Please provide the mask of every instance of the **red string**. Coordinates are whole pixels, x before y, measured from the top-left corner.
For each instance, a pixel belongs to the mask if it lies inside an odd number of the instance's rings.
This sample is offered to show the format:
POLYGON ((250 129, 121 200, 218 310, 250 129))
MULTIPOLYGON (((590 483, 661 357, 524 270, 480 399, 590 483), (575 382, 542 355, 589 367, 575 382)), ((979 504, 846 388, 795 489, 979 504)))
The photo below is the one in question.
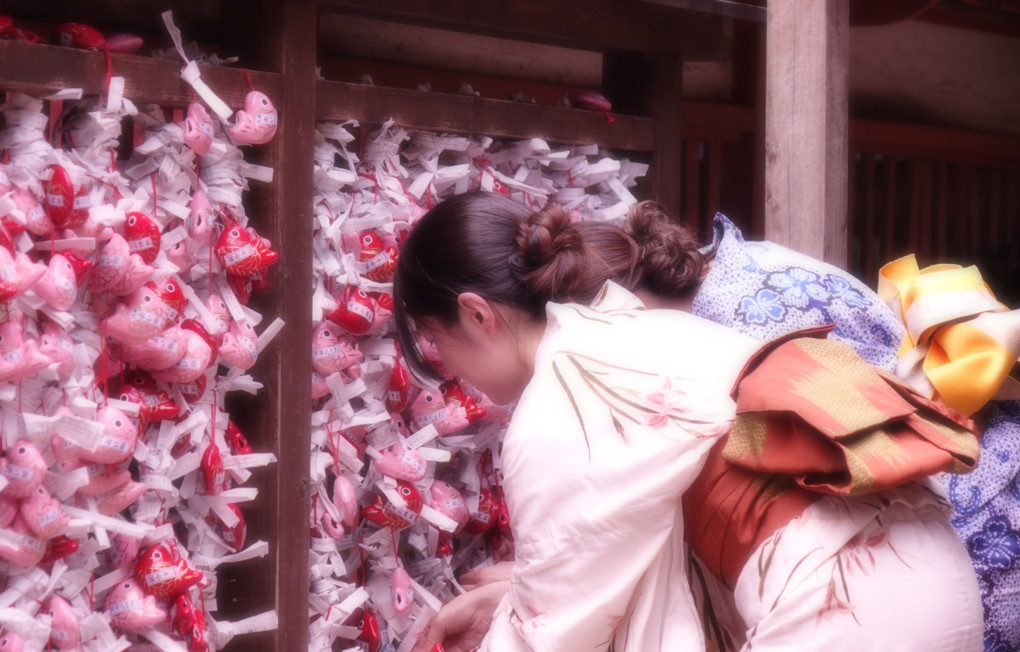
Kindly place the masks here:
POLYGON ((570 169, 568 167, 567 171, 568 177, 568 183, 571 188, 575 187, 574 186, 574 183, 570 169))
POLYGON ((255 90, 251 80, 250 71, 246 68, 245 67, 244 71, 247 82, 251 91, 255 90))
POLYGON ((606 122, 607 124, 615 122, 615 118, 611 116, 609 112, 605 113, 606 122))
POLYGON ((109 47, 105 45, 103 49, 106 63, 105 86, 107 94, 109 94, 110 87, 112 76, 112 60, 109 47))
POLYGON ((153 205, 152 212, 152 217, 156 220, 157 198, 157 193, 156 174, 152 172, 151 176, 152 188, 152 201, 153 205))

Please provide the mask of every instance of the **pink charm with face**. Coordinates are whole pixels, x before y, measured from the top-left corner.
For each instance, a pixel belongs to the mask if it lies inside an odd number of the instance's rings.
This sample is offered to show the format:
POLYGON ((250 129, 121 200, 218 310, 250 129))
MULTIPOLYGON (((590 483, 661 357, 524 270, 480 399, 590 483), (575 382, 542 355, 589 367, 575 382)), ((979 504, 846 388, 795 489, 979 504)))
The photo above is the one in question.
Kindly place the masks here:
POLYGON ((212 120, 205 108, 197 102, 193 102, 188 106, 187 115, 184 124, 184 142, 189 147, 199 156, 204 156, 208 154, 212 143, 214 133, 212 120))
POLYGON ((53 228, 53 224, 46 211, 32 192, 21 188, 16 188, 12 194, 12 198, 17 208, 24 214, 26 229, 35 235, 42 236, 48 236, 53 228))
POLYGON ((161 333, 169 322, 167 306, 151 284, 146 284, 129 294, 124 301, 118 304, 113 315, 104 320, 104 326, 108 335, 126 344, 139 344, 161 333))
POLYGON ((187 299, 176 280, 172 279, 168 279, 159 284, 151 283, 147 284, 147 287, 152 287, 166 306, 167 318, 170 323, 174 323, 179 320, 187 303, 187 299))
POLYGON ((57 363, 57 371, 62 379, 68 379, 76 367, 73 355, 74 344, 65 331, 53 322, 48 322, 43 325, 43 332, 39 341, 39 353, 47 357, 51 363, 57 363))
POLYGON ((47 270, 33 288, 35 292, 56 310, 67 311, 73 306, 77 293, 76 274, 69 260, 61 254, 55 253, 51 258, 47 270))
POLYGON ((184 350, 184 354, 175 365, 166 369, 152 371, 151 375, 154 380, 181 383, 191 383, 204 374, 206 369, 215 361, 216 351, 213 347, 215 342, 202 326, 193 320, 185 320, 181 326, 181 333, 184 350))
POLYGON ((354 364, 359 364, 363 358, 361 352, 355 348, 350 339, 342 335, 337 325, 329 321, 323 321, 315 325, 312 337, 312 367, 321 374, 328 375, 342 370, 354 364))
POLYGON ((120 234, 114 234, 103 247, 97 260, 91 270, 90 289, 94 292, 110 292, 117 287, 127 272, 130 255, 130 249, 125 239, 120 234))
POLYGON ((350 480, 345 476, 339 474, 334 481, 333 490, 333 503, 337 507, 341 514, 343 524, 352 529, 356 525, 357 513, 357 501, 354 487, 350 480))
POLYGON ((125 228, 125 238, 131 252, 140 256, 144 263, 149 264, 154 262, 160 251, 161 235, 160 225, 150 217, 140 212, 130 212, 126 214, 125 228))
POLYGON ((437 511, 458 523, 458 530, 468 523, 469 515, 466 504, 460 492, 455 488, 443 481, 435 481, 429 489, 430 506, 437 511))
POLYGON ((90 481, 77 489, 79 493, 89 496, 100 496, 111 492, 131 481, 131 474, 127 469, 95 463, 86 465, 90 481))
POLYGON ((147 595, 139 584, 134 578, 128 577, 121 581, 111 590, 106 599, 105 610, 110 616, 113 625, 123 630, 141 630, 165 621, 167 617, 166 611, 159 607, 154 595, 147 595))
POLYGON ((414 596, 410 578, 407 572, 401 565, 394 569, 391 584, 392 602, 396 612, 402 615, 407 613, 413 605, 413 600, 414 596))
POLYGON ((6 495, 18 498, 26 498, 33 494, 41 484, 47 469, 46 463, 38 448, 27 439, 20 439, 7 452, 5 457, 0 458, 0 473, 9 481, 2 491, 6 495))
POLYGON ((417 431, 429 424, 433 424, 441 436, 460 431, 470 424, 465 409, 458 404, 446 404, 441 393, 428 389, 422 389, 416 398, 411 402, 410 409, 413 430, 417 431))
POLYGON ((23 652, 24 648, 24 641, 21 636, 12 632, 3 632, 0 636, 0 652, 23 652))
POLYGON ((102 496, 97 505, 97 511, 102 514, 107 516, 111 516, 120 512, 134 504, 148 489, 147 485, 130 480, 112 491, 102 496))
POLYGON ((46 552, 46 544, 45 540, 38 538, 33 534, 21 515, 19 514, 10 525, 8 529, 16 535, 13 544, 8 542, 0 543, 0 558, 20 567, 30 567, 38 565, 46 552))
POLYGON ((187 273, 192 268, 196 261, 194 256, 185 239, 170 246, 167 250, 167 259, 179 269, 182 275, 187 273))
POLYGON ((134 452, 137 439, 137 430, 135 426, 127 416, 117 408, 107 406, 99 409, 95 420, 104 426, 103 434, 99 438, 96 448, 92 451, 85 448, 80 448, 77 454, 79 458, 85 461, 106 464, 118 464, 130 458, 134 452))
POLYGON ((269 142, 275 134, 277 127, 277 111, 268 97, 259 91, 252 90, 246 96, 244 109, 237 112, 235 116, 235 124, 230 127, 228 131, 231 138, 236 142, 260 145, 269 142))
POLYGON ((23 318, 19 316, 12 316, 8 321, 0 325, 0 352, 6 365, 0 365, 1 371, 0 376, 9 380, 19 380, 34 375, 52 363, 49 357, 39 352, 36 340, 24 336, 23 318))
POLYGON ((22 501, 20 508, 20 513, 30 530, 38 537, 42 539, 48 539, 54 537, 63 532, 69 522, 69 518, 62 509, 60 501, 53 497, 45 487, 40 485, 30 496, 22 501))
POLYGON ((219 357, 228 364, 239 369, 246 370, 253 366, 258 356, 258 337, 254 329, 247 320, 236 320, 230 323, 229 331, 223 336, 223 343, 219 348, 219 357))
POLYGON ((166 369, 171 367, 183 358, 186 352, 186 337, 182 328, 178 326, 172 326, 156 336, 140 344, 135 345, 125 344, 121 346, 121 356, 125 362, 129 362, 151 371, 166 369))
POLYGON ((376 469, 384 475, 409 482, 415 482, 423 478, 427 469, 427 464, 419 454, 413 450, 401 449, 400 447, 382 452, 382 457, 374 460, 373 464, 376 469))
POLYGON ((55 648, 63 650, 74 649, 78 647, 80 639, 79 632, 79 620, 72 606, 63 598, 54 594, 50 599, 48 609, 53 615, 50 634, 50 642, 55 648))
POLYGON ((136 566, 134 575, 140 585, 145 586, 149 593, 158 597, 174 597, 185 590, 203 579, 203 574, 199 571, 191 568, 183 557, 179 557, 175 560, 170 547, 164 541, 148 547, 141 555, 136 566))
POLYGON ((141 546, 141 540, 122 534, 116 534, 111 539, 111 546, 107 553, 108 562, 112 569, 120 569, 132 562, 136 559, 141 546))

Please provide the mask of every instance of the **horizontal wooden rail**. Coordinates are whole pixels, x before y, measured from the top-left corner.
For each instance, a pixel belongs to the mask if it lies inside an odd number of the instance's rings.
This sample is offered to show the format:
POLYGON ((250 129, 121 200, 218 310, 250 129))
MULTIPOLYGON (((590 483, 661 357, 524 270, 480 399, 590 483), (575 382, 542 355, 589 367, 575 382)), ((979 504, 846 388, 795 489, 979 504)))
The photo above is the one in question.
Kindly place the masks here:
POLYGON ((340 82, 320 82, 317 93, 317 119, 325 121, 357 120, 369 125, 392 119, 401 126, 445 132, 488 135, 493 137, 525 138, 538 137, 561 143, 580 144, 595 143, 608 148, 636 151, 653 151, 655 142, 654 135, 655 124, 652 119, 613 114, 611 123, 604 114, 574 109, 432 92, 424 92, 340 82))
MULTIPOLYGON (((85 94, 105 93, 107 66, 105 55, 100 52, 0 39, 0 87, 7 91, 20 90, 31 94, 68 88, 81 88, 85 94)), ((155 103, 165 106, 185 106, 195 97, 191 87, 179 77, 182 62, 157 60, 140 56, 111 54, 112 75, 125 77, 125 96, 136 103, 155 103)), ((249 86, 244 70, 219 66, 200 66, 203 80, 228 106, 242 108, 249 86)), ((280 74, 250 70, 252 84, 273 99, 278 98, 282 87, 280 74)))
POLYGON ((859 119, 851 119, 849 126, 850 149, 857 152, 969 162, 981 164, 993 164, 1011 167, 1020 166, 1020 137, 909 124, 859 119))
POLYGON ((616 0, 545 0, 541 2, 526 0, 503 0, 497 3, 472 0, 319 0, 320 12, 355 16, 442 29, 598 51, 623 50, 680 55, 689 60, 722 60, 729 56, 729 37, 725 34, 723 17, 709 13, 639 2, 620 2, 616 0))

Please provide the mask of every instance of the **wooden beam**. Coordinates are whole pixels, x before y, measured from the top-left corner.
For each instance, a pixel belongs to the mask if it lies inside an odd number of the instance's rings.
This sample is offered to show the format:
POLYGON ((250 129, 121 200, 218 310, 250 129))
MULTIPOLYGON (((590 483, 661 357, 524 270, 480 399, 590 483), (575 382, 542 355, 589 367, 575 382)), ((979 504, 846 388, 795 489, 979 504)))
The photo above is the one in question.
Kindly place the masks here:
POLYGON ((431 92, 424 92, 347 83, 319 81, 316 101, 318 121, 354 119, 367 124, 378 124, 390 118, 404 127, 454 133, 483 134, 494 137, 523 138, 538 137, 561 143, 579 144, 594 143, 613 149, 651 151, 654 145, 654 122, 649 119, 615 114, 611 123, 604 114, 575 109, 431 92))
POLYGON ((855 119, 849 123, 850 140, 857 151, 899 155, 905 157, 921 157, 936 160, 963 161, 1016 168, 1020 167, 1020 138, 1013 136, 873 120, 855 119))
MULTIPOLYGON (((683 167, 682 99, 683 81, 683 61, 676 56, 660 55, 654 89, 655 145, 649 176, 652 193, 651 197, 660 202, 675 216, 683 216, 682 187, 684 182, 683 167)), ((691 192, 698 192, 695 187, 691 192)))
POLYGON ((599 51, 614 49, 680 55, 690 60, 717 60, 727 57, 729 39, 724 30, 723 16, 636 2, 621 3, 613 0, 588 0, 580 4, 571 0, 504 0, 498 3, 478 2, 474 0, 320 0, 319 5, 322 12, 357 16, 443 29, 599 51))
POLYGON ((847 84, 849 20, 848 0, 774 0, 768 4, 767 39, 765 236, 769 239, 842 267, 846 266, 848 253, 847 238, 848 203, 847 84))
MULTIPOLYGON (((81 88, 85 94, 100 94, 106 91, 106 61, 103 53, 41 44, 30 44, 0 38, 0 77, 6 90, 21 90, 33 96, 66 88, 81 88)), ((163 106, 185 106, 195 97, 191 87, 179 78, 182 62, 156 60, 138 56, 111 54, 112 74, 126 78, 124 95, 136 103, 157 103, 163 106)), ((200 66, 203 80, 232 108, 242 108, 249 86, 243 70, 217 66, 200 66)), ((268 95, 275 104, 280 99, 282 84, 279 74, 251 70, 252 84, 268 95)))
POLYGON ((740 20, 761 23, 766 22, 766 10, 764 6, 758 6, 734 0, 642 0, 640 1, 671 7, 677 9, 683 9, 733 18, 740 20))

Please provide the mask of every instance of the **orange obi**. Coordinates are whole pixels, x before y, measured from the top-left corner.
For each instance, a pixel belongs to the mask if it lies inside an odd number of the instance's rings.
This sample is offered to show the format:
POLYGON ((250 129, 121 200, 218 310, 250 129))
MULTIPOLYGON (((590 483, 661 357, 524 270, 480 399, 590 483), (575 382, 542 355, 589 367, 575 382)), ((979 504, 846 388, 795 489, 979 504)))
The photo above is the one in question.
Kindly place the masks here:
POLYGON ((685 536, 700 559, 731 588, 756 547, 823 494, 848 496, 877 492, 940 472, 964 473, 974 469, 980 447, 973 421, 951 409, 921 396, 897 378, 865 362, 845 343, 824 338, 830 327, 795 332, 767 343, 749 359, 733 390, 737 413, 732 430, 712 450, 705 468, 684 496, 685 536))

